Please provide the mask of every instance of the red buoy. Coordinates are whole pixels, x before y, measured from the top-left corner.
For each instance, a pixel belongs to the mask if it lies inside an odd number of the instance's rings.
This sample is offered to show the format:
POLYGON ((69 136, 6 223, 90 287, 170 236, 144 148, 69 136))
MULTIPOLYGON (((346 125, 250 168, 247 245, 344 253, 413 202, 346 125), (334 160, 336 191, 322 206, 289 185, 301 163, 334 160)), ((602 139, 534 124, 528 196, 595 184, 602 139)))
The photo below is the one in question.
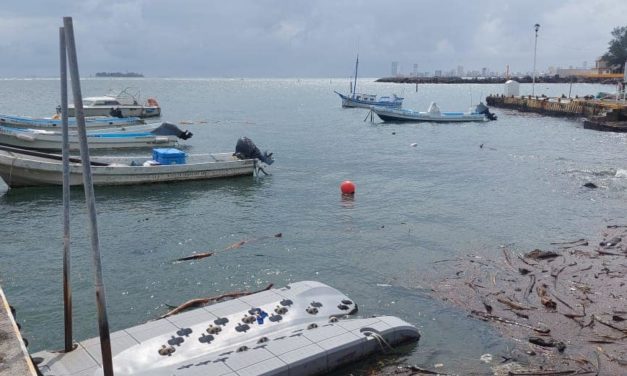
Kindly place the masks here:
POLYGON ((340 186, 341 192, 344 194, 354 194, 355 192, 355 188, 356 188, 354 183, 348 180, 344 181, 340 184, 340 186))

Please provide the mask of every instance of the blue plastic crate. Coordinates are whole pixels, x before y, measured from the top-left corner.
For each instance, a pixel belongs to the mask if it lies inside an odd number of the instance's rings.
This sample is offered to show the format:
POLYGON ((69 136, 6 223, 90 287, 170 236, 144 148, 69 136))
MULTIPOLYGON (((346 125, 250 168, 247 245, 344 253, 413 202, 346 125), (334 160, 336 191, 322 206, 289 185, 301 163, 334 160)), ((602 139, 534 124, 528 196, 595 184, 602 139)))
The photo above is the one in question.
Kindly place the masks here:
POLYGON ((186 155, 183 151, 173 148, 159 148, 157 149, 153 149, 153 160, 159 163, 164 165, 175 164, 186 164, 186 155))

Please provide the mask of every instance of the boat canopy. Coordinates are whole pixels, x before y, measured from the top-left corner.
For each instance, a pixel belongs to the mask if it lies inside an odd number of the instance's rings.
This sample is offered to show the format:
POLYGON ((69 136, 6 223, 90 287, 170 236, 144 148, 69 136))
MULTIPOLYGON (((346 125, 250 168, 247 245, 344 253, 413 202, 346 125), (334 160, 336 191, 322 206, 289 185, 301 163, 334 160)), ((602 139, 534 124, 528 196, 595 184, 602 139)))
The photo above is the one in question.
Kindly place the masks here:
POLYGON ((431 103, 428 109, 428 113, 436 115, 436 114, 438 115, 441 113, 439 108, 438 106, 435 102, 431 102, 431 103))
POLYGON ((122 104, 114 97, 102 96, 104 97, 90 97, 84 98, 83 103, 84 106, 118 106, 122 104))
POLYGON ((367 101, 372 101, 372 102, 376 101, 376 95, 366 94, 356 94, 355 98, 358 100, 367 101))

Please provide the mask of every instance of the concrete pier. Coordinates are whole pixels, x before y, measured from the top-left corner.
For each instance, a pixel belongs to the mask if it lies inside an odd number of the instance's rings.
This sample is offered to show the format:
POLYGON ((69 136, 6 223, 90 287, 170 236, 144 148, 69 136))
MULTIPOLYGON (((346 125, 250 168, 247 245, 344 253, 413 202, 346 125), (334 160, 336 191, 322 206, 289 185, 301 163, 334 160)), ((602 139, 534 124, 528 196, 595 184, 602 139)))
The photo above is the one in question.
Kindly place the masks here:
POLYGON ((16 323, 5 295, 0 286, 0 376, 36 376, 37 374, 34 366, 31 361, 16 323))
POLYGON ((500 108, 514 109, 523 112, 531 112, 549 116, 586 118, 584 122, 584 128, 601 131, 620 132, 627 132, 627 102, 614 100, 606 100, 579 98, 564 98, 558 97, 556 98, 544 97, 491 95, 486 98, 486 103, 490 106, 500 108))
POLYGON ((574 98, 551 98, 547 97, 515 96, 491 95, 486 98, 486 102, 489 106, 513 109, 524 112, 532 112, 554 116, 577 117, 609 116, 607 120, 615 121, 627 119, 627 103, 622 101, 574 98))

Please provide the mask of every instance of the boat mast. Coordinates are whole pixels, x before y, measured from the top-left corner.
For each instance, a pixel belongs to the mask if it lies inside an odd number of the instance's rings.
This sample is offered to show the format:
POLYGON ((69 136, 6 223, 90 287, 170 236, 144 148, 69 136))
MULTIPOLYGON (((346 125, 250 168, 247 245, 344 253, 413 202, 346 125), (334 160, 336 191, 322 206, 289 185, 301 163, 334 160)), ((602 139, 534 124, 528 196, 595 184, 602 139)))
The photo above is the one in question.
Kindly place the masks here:
POLYGON ((353 86, 352 90, 353 98, 355 97, 356 93, 356 88, 358 72, 358 65, 359 61, 358 58, 358 54, 357 56, 355 70, 355 77, 353 86))

